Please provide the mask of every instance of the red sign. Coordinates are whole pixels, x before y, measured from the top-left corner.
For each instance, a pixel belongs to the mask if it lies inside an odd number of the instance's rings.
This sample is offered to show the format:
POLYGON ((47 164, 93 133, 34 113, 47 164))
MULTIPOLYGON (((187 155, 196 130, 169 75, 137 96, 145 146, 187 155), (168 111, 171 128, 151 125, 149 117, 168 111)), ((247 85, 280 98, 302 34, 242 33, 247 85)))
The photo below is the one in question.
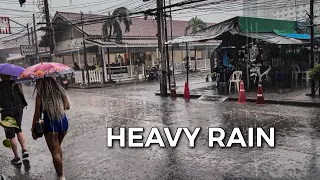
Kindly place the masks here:
POLYGON ((0 34, 11 34, 10 22, 9 17, 0 17, 0 34))

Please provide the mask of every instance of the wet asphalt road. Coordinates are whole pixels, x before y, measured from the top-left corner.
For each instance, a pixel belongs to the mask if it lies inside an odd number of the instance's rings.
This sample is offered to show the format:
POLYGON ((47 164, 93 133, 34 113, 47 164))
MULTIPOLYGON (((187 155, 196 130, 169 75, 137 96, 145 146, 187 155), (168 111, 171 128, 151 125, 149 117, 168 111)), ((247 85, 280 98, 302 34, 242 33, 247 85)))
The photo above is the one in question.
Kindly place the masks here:
MULTIPOLYGON (((63 144, 65 174, 67 179, 76 180, 111 179, 164 180, 184 180, 195 179, 200 180, 215 179, 219 180, 248 179, 311 179, 320 180, 320 118, 316 115, 320 114, 320 109, 273 105, 258 106, 254 104, 240 105, 233 102, 210 102, 195 100, 186 103, 183 99, 172 100, 155 96, 154 92, 159 89, 158 83, 143 82, 138 84, 122 85, 101 89, 90 89, 86 90, 74 89, 69 90, 72 108, 68 113, 70 129, 63 144), (107 148, 106 141, 106 127, 144 127, 144 141, 152 127, 170 127, 174 132, 177 127, 187 127, 191 130, 199 126, 202 130, 198 136, 194 149, 189 147, 187 139, 183 134, 177 148, 170 148, 164 137, 167 147, 163 148, 154 145, 149 148, 120 148, 116 141, 114 148, 107 148), (249 127, 276 127, 276 148, 241 148, 237 146, 230 148, 208 148, 208 127, 223 127, 227 134, 235 127, 239 127, 245 131, 249 127)), ((0 150, 0 173, 6 175, 8 179, 19 180, 31 179, 40 180, 48 180, 55 179, 55 173, 50 154, 43 138, 36 141, 32 140, 30 130, 34 106, 33 89, 26 86, 25 91, 29 105, 25 112, 23 126, 26 135, 31 156, 30 161, 31 168, 27 173, 23 167, 17 168, 10 165, 12 152, 2 146, 0 150)), ((4 140, 4 133, 0 133, 0 139, 4 140)))

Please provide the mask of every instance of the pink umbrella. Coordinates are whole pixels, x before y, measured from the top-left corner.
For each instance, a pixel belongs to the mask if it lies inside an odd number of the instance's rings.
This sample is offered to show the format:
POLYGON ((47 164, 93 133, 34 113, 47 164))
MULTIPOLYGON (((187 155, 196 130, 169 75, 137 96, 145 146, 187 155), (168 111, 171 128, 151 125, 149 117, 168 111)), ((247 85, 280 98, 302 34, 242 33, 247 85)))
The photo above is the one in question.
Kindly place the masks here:
POLYGON ((75 71, 74 70, 66 65, 60 63, 50 62, 44 62, 37 64, 30 67, 26 69, 25 70, 19 77, 18 80, 19 82, 32 81, 46 77, 58 77, 67 74, 71 74, 75 71))

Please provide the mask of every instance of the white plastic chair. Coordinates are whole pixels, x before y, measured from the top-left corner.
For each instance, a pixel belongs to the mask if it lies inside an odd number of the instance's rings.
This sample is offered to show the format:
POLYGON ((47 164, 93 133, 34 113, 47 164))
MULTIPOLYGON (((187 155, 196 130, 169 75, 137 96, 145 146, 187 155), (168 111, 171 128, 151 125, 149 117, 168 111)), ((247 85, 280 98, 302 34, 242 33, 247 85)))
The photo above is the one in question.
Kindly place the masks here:
POLYGON ((308 72, 310 71, 302 71, 302 80, 306 80, 304 81, 308 82, 312 79, 309 77, 309 73, 308 72))
MULTIPOLYGON (((269 66, 269 67, 263 74, 259 75, 259 82, 263 81, 262 80, 262 77, 265 76, 266 76, 266 80, 268 76, 268 75, 271 70, 271 66, 269 66)), ((259 70, 259 72, 260 72, 260 71, 259 70)))
POLYGON ((299 66, 297 65, 291 65, 292 71, 292 79, 296 81, 298 81, 298 78, 299 74, 303 74, 302 73, 300 70, 299 66))
POLYGON ((236 87, 239 92, 240 90, 240 89, 239 85, 242 78, 242 71, 235 71, 231 76, 229 82, 229 92, 231 91, 231 87, 232 83, 236 83, 235 89, 236 87))

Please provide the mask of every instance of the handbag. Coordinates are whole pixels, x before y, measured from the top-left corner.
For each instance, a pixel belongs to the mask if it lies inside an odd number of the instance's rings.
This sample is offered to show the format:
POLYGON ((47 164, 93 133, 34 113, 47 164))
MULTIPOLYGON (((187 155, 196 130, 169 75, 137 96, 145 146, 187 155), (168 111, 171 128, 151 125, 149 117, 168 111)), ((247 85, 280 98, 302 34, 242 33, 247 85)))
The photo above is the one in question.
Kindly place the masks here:
POLYGON ((38 120, 35 125, 34 130, 34 134, 35 134, 37 138, 41 138, 44 134, 44 121, 42 120, 38 120))
POLYGON ((37 138, 41 138, 44 134, 44 121, 42 119, 42 112, 43 114, 42 109, 42 105, 41 103, 40 110, 40 117, 38 121, 36 123, 34 129, 34 134, 35 134, 37 138))

